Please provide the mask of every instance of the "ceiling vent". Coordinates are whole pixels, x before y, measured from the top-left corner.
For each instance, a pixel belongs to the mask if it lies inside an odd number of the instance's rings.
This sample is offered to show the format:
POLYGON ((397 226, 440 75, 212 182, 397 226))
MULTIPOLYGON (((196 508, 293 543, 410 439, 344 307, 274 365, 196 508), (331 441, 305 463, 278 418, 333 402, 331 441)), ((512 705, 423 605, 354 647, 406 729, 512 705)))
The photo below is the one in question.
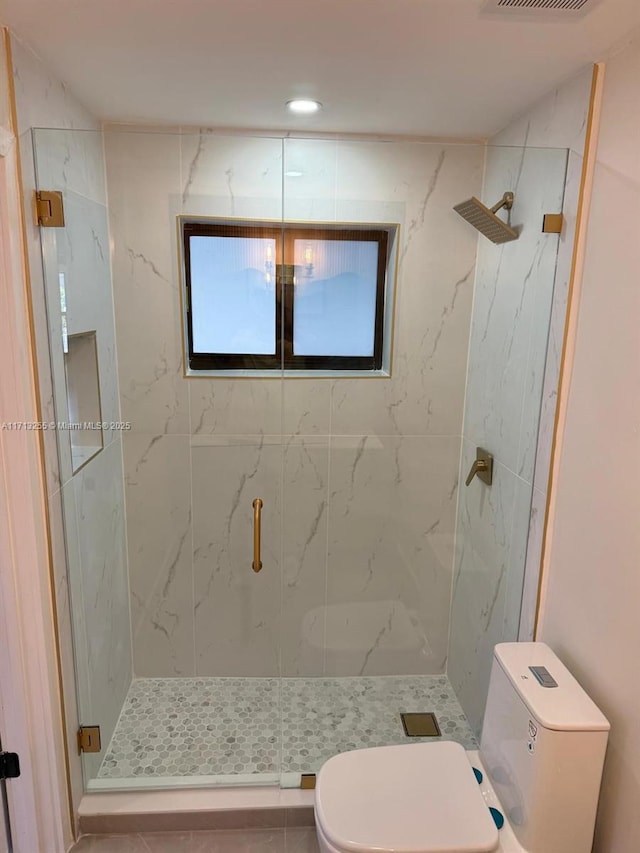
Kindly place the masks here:
POLYGON ((484 13, 497 14, 504 16, 527 16, 532 19, 563 20, 586 16, 601 0, 487 0, 483 9, 484 13))

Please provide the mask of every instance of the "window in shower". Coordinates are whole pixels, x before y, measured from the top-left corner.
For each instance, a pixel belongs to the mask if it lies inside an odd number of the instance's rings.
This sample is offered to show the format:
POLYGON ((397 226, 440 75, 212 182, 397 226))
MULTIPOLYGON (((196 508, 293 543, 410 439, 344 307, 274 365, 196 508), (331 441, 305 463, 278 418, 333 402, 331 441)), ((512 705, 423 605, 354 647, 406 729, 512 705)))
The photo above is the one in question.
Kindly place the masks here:
POLYGON ((185 321, 189 368, 194 371, 249 369, 258 370, 339 370, 376 371, 382 368, 385 333, 385 303, 389 297, 387 286, 390 242, 395 232, 393 228, 286 224, 233 223, 183 220, 182 227, 185 321))

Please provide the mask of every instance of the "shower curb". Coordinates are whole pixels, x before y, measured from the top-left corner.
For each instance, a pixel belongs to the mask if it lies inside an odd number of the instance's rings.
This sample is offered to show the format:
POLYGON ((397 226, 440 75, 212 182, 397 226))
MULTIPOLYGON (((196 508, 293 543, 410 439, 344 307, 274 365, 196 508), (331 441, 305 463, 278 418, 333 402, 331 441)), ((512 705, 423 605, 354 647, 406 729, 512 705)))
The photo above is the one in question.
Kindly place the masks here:
POLYGON ((205 789, 90 793, 83 796, 78 812, 80 834, 93 834, 220 829, 269 829, 314 826, 314 792, 297 789, 283 790, 275 788, 261 788, 205 789))

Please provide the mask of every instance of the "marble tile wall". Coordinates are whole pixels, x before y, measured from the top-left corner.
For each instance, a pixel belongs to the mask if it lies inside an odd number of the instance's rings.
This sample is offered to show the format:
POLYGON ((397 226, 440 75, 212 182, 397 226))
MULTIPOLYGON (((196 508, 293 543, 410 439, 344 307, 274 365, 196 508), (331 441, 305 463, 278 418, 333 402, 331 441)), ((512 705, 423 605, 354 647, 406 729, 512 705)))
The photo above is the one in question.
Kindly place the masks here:
POLYGON ((490 204, 510 188, 516 195, 511 223, 525 223, 519 241, 498 248, 482 238, 479 242, 466 395, 460 477, 465 478, 475 456, 476 445, 486 447, 495 457, 494 481, 490 490, 477 480, 460 491, 456 535, 456 555, 448 674, 474 730, 480 732, 494 644, 501 641, 533 638, 547 483, 582 160, 591 83, 590 68, 543 99, 491 140, 483 192, 490 204), (559 237, 539 233, 543 213, 563 210, 565 220, 563 232, 559 237))
POLYGON ((300 139, 226 137, 213 133, 138 132, 113 126, 105 132, 122 416, 133 428, 123 437, 135 675, 358 675, 444 672, 446 658, 459 452, 476 240, 459 226, 451 205, 480 189, 485 151, 479 147, 300 139), (392 379, 184 379, 174 217, 181 212, 206 216, 399 223, 401 227, 392 379), (252 573, 251 501, 263 497, 263 572, 252 573))
MULTIPOLYGON (((27 233, 41 401, 44 421, 68 421, 62 342, 58 271, 65 272, 69 333, 96 330, 103 421, 120 421, 116 360, 102 140, 95 119, 24 45, 11 37, 26 207, 30 210, 36 186, 64 191, 66 228, 43 231, 41 246, 39 229, 29 222, 27 233), (31 131, 36 127, 64 128, 56 131, 31 131)), ((69 743, 74 741, 78 721, 99 723, 103 737, 108 743, 131 680, 131 650, 122 456, 122 443, 119 431, 105 431, 103 451, 73 475, 68 431, 45 432, 45 460, 59 633, 69 743), (78 703, 74 700, 77 681, 78 703)), ((80 764, 71 757, 73 800, 78 801, 82 791, 80 764)), ((100 755, 84 758, 89 777, 98 773, 100 755)))
POLYGON ((583 71, 554 90, 496 135, 493 141, 500 145, 528 145, 540 147, 567 147, 569 151, 563 209, 564 225, 559 244, 540 412, 529 532, 527 548, 522 605, 518 638, 524 641, 532 640, 534 634, 539 572, 557 396, 572 259, 593 72, 589 65, 583 71))
POLYGON ((99 123, 90 112, 76 97, 60 79, 50 71, 34 52, 13 33, 10 33, 18 127, 21 133, 33 128, 98 129, 99 123))

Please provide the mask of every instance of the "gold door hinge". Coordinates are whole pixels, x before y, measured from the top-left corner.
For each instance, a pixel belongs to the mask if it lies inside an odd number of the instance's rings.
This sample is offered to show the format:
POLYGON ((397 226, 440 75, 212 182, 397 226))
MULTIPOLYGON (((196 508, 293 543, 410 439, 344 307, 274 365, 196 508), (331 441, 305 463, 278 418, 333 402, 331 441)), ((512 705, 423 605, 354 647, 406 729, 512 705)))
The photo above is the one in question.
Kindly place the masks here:
POLYGON ((543 218, 543 227, 542 229, 543 233, 555 233, 559 234, 562 232, 563 222, 563 214, 545 214, 543 218))
POLYGON ((316 774, 311 773, 307 774, 302 773, 301 776, 301 781, 300 788, 304 790, 310 790, 315 789, 316 785, 316 774))
POLYGON ((80 726, 77 733, 78 753, 96 753, 101 751, 101 747, 100 726, 80 726))
POLYGON ((35 195, 36 214, 37 224, 44 227, 64 227, 65 223, 64 216, 64 209, 62 192, 58 191, 37 191, 35 195))

